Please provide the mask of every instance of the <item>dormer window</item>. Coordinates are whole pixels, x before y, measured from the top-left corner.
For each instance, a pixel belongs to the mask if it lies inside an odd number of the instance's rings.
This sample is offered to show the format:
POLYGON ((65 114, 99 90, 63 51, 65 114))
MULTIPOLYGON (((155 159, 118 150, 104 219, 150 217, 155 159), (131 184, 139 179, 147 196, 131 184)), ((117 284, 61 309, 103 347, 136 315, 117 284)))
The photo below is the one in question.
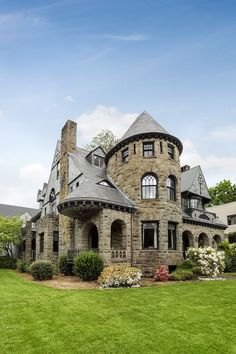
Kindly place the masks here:
POLYGON ((123 150, 122 151, 122 163, 129 161, 128 160, 128 154, 129 156, 128 152, 128 148, 127 148, 123 150))
POLYGON ((98 183, 98 184, 103 186, 108 187, 114 188, 108 181, 104 180, 98 183))
POLYGON ((93 157, 93 164, 97 167, 104 168, 105 166, 104 158, 94 154, 93 157))
POLYGON ((143 145, 143 156, 146 157, 154 156, 154 142, 144 142, 143 145))

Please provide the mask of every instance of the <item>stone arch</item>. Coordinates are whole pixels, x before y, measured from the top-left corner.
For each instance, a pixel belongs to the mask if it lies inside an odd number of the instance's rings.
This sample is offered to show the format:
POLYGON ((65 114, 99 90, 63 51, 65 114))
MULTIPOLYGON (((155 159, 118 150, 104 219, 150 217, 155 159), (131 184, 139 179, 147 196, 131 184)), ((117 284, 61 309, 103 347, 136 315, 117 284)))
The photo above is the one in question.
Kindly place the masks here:
POLYGON ((83 232, 83 237, 86 248, 90 250, 98 250, 99 248, 99 240, 98 229, 94 222, 89 222, 89 223, 85 225, 83 232))
POLYGON ((218 249, 219 245, 219 244, 222 240, 221 236, 216 234, 217 235, 214 235, 212 243, 213 248, 218 249))
POLYGON ((117 219, 113 221, 111 225, 111 249, 116 250, 122 250, 126 249, 126 237, 127 229, 126 225, 124 221, 120 219, 117 219))
POLYGON ((202 247, 201 248, 209 246, 209 240, 208 236, 204 233, 201 233, 198 238, 198 247, 202 247))
POLYGON ((186 230, 183 232, 182 239, 182 246, 184 256, 185 254, 185 253, 189 247, 193 247, 194 245, 194 239, 193 235, 190 231, 186 230))

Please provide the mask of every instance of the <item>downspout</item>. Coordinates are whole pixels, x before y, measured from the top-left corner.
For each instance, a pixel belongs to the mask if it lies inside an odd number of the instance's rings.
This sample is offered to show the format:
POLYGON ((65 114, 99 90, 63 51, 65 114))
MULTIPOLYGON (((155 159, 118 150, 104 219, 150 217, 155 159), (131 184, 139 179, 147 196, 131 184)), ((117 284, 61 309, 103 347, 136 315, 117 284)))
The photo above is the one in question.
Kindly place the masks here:
POLYGON ((131 266, 133 266, 133 211, 131 211, 131 266))

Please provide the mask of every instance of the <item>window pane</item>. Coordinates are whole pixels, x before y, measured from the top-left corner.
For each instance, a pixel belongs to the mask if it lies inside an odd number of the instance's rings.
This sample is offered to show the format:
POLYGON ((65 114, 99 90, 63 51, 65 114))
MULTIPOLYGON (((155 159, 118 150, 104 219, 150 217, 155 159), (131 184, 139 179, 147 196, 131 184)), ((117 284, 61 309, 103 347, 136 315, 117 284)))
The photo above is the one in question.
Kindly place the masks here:
POLYGON ((143 143, 143 156, 147 157, 150 156, 154 156, 154 143, 146 142, 148 143, 143 143))
POLYGON ((144 223, 143 226, 143 248, 146 249, 154 248, 158 248, 158 230, 157 223, 144 223))
POLYGON ((155 199, 157 196, 157 180, 154 176, 150 175, 146 175, 148 176, 143 177, 142 182, 142 198, 147 199, 155 199))

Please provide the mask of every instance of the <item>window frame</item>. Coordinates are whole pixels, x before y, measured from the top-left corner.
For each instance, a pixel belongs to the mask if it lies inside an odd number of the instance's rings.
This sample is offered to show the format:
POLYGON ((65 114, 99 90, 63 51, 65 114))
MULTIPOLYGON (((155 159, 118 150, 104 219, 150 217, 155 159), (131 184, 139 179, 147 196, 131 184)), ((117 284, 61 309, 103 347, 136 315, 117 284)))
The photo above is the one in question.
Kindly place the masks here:
POLYGON ((172 160, 176 159, 175 158, 175 149, 174 145, 170 144, 168 144, 167 148, 168 146, 168 158, 172 160))
POLYGON ((158 178, 155 174, 150 172, 151 173, 146 173, 142 176, 141 181, 141 199, 146 200, 153 200, 158 199, 158 178), (143 184, 144 179, 150 177, 155 178, 156 184, 143 184), (150 198, 152 187, 155 195, 154 197, 151 197, 150 198), (149 197, 147 196, 149 193, 149 197), (147 190, 146 191, 146 192, 143 191, 147 190))
POLYGON ((143 142, 143 157, 147 158, 150 157, 154 157, 155 155, 155 150, 154 141, 145 141, 147 142, 143 142), (150 147, 152 148, 149 148, 145 149, 145 146, 150 147), (148 153, 152 152, 151 153, 151 154, 148 153), (144 154, 147 153, 147 155, 144 154))
POLYGON ((141 231, 142 235, 142 250, 159 250, 159 221, 151 221, 147 220, 149 221, 142 221, 142 227, 141 231), (145 247, 145 230, 152 230, 152 229, 154 230, 153 237, 153 246, 145 247), (151 225, 148 227, 146 226, 151 225), (153 228, 151 227, 152 225, 153 227, 153 228))
POLYGON ((166 183, 167 193, 167 197, 168 201, 174 201, 175 203, 176 199, 176 188, 177 184, 176 181, 176 177, 172 175, 169 175, 167 178, 166 183), (174 182, 174 187, 171 187, 169 184, 168 186, 168 181, 173 182, 174 182))
POLYGON ((233 215, 227 215, 227 224, 228 226, 235 225, 236 225, 236 214, 231 214, 233 215), (232 224, 232 220, 233 218, 233 222, 232 224), (235 218, 235 223, 234 221, 235 218))
POLYGON ((93 164, 94 166, 99 168, 103 168, 105 167, 105 163, 104 158, 96 154, 93 154, 93 164), (98 163, 95 163, 96 160, 98 163))
POLYGON ((128 147, 126 148, 121 151, 122 163, 128 162, 129 156, 129 149, 128 147))
POLYGON ((171 250, 176 251, 177 249, 177 223, 173 222, 168 222, 168 250, 171 250))

